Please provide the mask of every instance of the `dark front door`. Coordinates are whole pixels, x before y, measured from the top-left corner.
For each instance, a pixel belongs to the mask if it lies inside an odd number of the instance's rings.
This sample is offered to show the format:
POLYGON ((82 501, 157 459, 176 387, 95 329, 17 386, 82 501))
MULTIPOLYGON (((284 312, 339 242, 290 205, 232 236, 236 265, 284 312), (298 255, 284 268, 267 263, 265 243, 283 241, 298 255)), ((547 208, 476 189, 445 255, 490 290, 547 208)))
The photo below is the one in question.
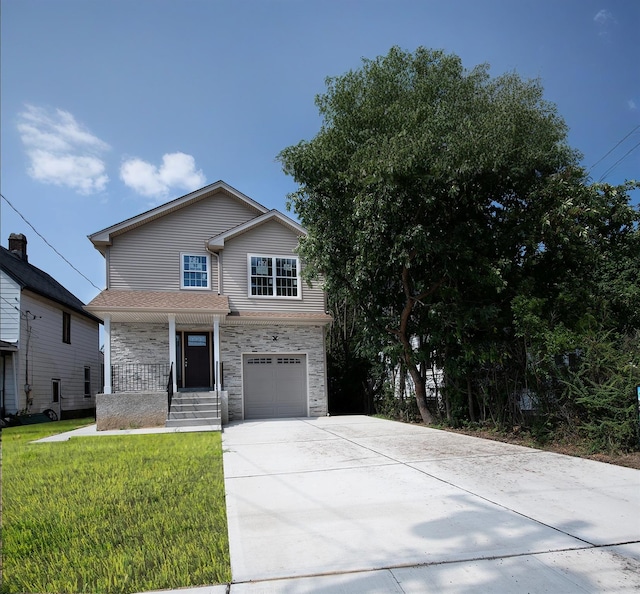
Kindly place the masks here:
POLYGON ((211 387, 210 374, 211 361, 210 350, 210 334, 206 333, 185 332, 184 337, 184 387, 189 388, 196 388, 211 387))

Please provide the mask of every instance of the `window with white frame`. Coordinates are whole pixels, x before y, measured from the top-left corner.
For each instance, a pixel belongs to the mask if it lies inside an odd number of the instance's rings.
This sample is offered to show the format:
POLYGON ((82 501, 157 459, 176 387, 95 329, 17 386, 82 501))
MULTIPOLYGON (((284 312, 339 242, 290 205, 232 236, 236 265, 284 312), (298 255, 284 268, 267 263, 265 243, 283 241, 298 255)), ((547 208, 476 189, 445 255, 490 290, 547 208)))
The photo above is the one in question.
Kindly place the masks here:
POLYGON ((181 288, 192 289, 210 289, 210 268, 208 255, 199 254, 181 253, 181 288))
POLYGON ((250 254, 248 258, 249 276, 249 297, 300 298, 299 261, 297 257, 287 257, 254 255, 250 254))

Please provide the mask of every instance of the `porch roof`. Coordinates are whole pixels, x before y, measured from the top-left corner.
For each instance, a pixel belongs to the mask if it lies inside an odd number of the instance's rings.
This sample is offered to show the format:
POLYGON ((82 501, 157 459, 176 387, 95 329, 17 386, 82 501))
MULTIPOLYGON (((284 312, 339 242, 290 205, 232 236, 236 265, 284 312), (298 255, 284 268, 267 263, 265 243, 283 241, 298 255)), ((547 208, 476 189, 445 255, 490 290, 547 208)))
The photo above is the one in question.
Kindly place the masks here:
POLYGON ((227 325, 242 325, 261 324, 279 322, 298 325, 310 325, 327 324, 331 322, 333 318, 329 314, 322 312, 300 312, 284 311, 280 312, 270 311, 255 311, 244 310, 240 311, 233 311, 225 318, 224 323, 227 325))
POLYGON ((331 322, 333 317, 323 312, 265 311, 230 311, 228 297, 210 292, 182 291, 148 291, 104 290, 84 308, 102 320, 108 314, 114 322, 166 323, 169 315, 175 315, 176 323, 182 325, 212 324, 215 319, 226 325, 241 325, 264 324, 281 322, 297 325, 323 325, 331 322))
POLYGON ((104 315, 111 315, 113 321, 166 322, 168 315, 172 314, 176 316, 176 323, 198 324, 209 323, 217 317, 224 317, 230 312, 228 298, 211 292, 171 291, 148 291, 104 290, 85 306, 86 310, 100 318, 104 319, 104 315))

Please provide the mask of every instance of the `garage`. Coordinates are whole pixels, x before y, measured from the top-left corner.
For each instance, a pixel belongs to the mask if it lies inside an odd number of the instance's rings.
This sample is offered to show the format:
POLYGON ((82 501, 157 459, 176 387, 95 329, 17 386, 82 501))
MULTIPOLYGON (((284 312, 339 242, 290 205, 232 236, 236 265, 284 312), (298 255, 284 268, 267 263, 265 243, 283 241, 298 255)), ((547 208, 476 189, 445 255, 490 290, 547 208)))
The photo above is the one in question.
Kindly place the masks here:
POLYGON ((306 355, 294 354, 266 354, 252 355, 243 356, 244 419, 249 419, 293 417, 307 416, 306 355))

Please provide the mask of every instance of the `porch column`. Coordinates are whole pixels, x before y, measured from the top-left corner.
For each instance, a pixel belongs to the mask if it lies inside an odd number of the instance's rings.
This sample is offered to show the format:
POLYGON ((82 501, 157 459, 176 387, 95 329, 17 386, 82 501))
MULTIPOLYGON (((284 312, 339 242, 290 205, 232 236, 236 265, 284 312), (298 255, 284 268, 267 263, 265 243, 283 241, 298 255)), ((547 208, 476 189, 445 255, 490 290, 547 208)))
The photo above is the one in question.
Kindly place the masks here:
POLYGON ((221 390, 220 377, 220 343, 219 326, 220 324, 218 316, 215 316, 214 319, 213 337, 214 347, 214 368, 215 386, 215 390, 219 392, 221 390))
POLYGON ((174 314, 168 314, 169 328, 169 351, 170 363, 173 369, 173 374, 172 378, 173 386, 173 392, 177 393, 177 376, 176 353, 176 320, 174 314))
POLYGON ((111 316, 108 314, 104 316, 103 324, 104 332, 104 358, 103 362, 104 366, 104 394, 112 394, 111 358, 111 329, 110 324, 111 320, 111 316))

